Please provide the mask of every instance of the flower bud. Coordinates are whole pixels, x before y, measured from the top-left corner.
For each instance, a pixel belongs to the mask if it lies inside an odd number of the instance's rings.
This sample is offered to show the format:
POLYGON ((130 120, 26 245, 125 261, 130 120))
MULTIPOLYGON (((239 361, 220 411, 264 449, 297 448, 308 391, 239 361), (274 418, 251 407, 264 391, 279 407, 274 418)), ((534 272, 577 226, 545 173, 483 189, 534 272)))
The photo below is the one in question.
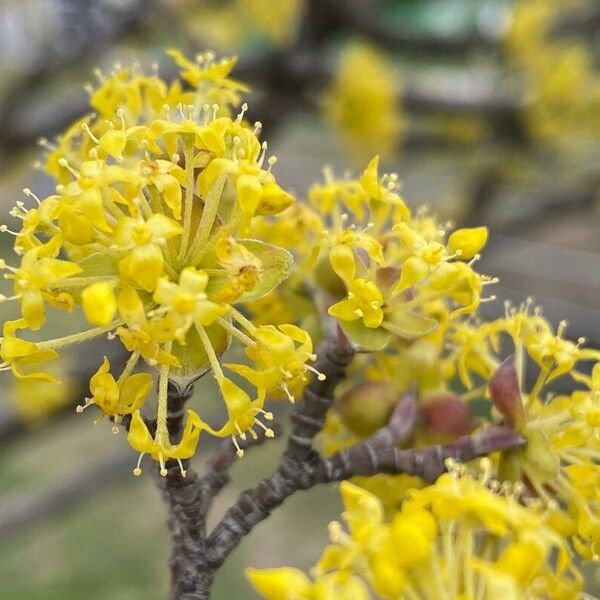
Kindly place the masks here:
POLYGON ((509 424, 517 429, 521 428, 525 421, 524 411, 521 398, 520 387, 513 357, 511 356, 506 359, 498 368, 491 378, 488 385, 493 404, 496 408, 506 419, 509 424))
POLYGON ((394 408, 401 398, 402 394, 393 383, 382 381, 374 381, 357 384, 335 400, 335 408, 341 416, 344 423, 352 432, 361 437, 367 437, 388 424, 390 418, 394 408))
POLYGON ((319 260, 315 266, 313 273, 315 280, 319 287, 335 298, 342 297, 346 294, 346 288, 344 283, 340 277, 335 272, 331 266, 329 259, 325 256, 319 260))
POLYGON ((433 434, 439 436, 455 438, 470 433, 476 427, 476 419, 465 402, 457 395, 450 393, 439 393, 424 400, 419 407, 421 422, 427 433, 433 434))

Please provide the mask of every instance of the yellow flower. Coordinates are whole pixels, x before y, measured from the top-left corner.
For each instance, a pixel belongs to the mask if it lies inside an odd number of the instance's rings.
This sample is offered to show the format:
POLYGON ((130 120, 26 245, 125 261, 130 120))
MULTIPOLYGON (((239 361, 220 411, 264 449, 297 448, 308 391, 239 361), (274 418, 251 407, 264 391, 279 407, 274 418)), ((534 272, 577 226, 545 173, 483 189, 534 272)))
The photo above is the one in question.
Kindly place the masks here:
MULTIPOLYGON (((142 406, 151 390, 153 383, 152 376, 147 373, 140 373, 121 376, 117 382, 110 372, 110 363, 105 355, 102 364, 98 370, 90 379, 90 386, 91 398, 86 398, 85 404, 77 407, 79 413, 92 404, 97 405, 104 414, 115 417, 122 415, 131 414, 142 406)), ((114 422, 119 422, 118 417, 114 422)))
MULTIPOLYGON (((402 265, 400 280, 396 286, 395 291, 402 291, 422 281, 437 270, 440 266, 456 257, 461 258, 465 252, 465 258, 470 258, 476 255, 487 242, 487 228, 464 229, 453 232, 448 240, 448 248, 438 241, 434 240, 429 241, 405 223, 399 223, 394 227, 409 252, 409 256, 402 265)), ((465 276, 459 272, 453 272, 450 276, 455 280, 465 276)), ((453 265, 454 269, 458 269, 457 265, 453 265)))
POLYGON ((126 327, 118 327, 116 333, 127 350, 131 352, 138 352, 150 365, 165 364, 176 366, 180 365, 178 359, 160 346, 175 337, 175 327, 169 315, 156 319, 148 320, 142 301, 136 291, 129 287, 124 287, 119 295, 118 304, 119 312, 126 324, 126 327))
MULTIPOLYGON (((283 390, 290 400, 294 400, 294 394, 301 390, 307 380, 306 373, 315 369, 306 363, 315 359, 312 342, 308 333, 299 327, 289 324, 282 324, 277 327, 271 326, 262 326, 255 329, 251 334, 256 341, 256 345, 248 345, 245 351, 246 355, 255 362, 255 368, 251 368, 246 365, 226 364, 226 367, 247 379, 256 387, 271 392, 279 388, 283 390)), ((317 373, 318 378, 325 377, 317 373)))
POLYGON ((141 453, 137 466, 134 470, 135 475, 141 474, 140 464, 144 454, 149 454, 155 460, 159 462, 161 469, 161 475, 166 475, 165 461, 171 459, 176 460, 179 464, 183 476, 185 473, 181 461, 192 457, 195 452, 203 426, 201 419, 195 411, 188 409, 185 426, 180 442, 174 445, 168 441, 161 441, 152 437, 141 415, 139 410, 134 410, 127 439, 132 448, 141 453))
POLYGON ((2 340, 0 344, 0 357, 4 361, 0 365, 0 370, 10 369, 17 379, 34 379, 56 383, 60 382, 53 375, 40 371, 31 371, 30 367, 45 362, 56 359, 59 355, 55 350, 40 348, 38 344, 20 339, 15 336, 16 328, 24 328, 27 324, 23 318, 16 321, 8 321, 4 323, 2 340))
POLYGON ((207 84, 207 102, 214 102, 227 98, 226 103, 235 106, 240 103, 237 92, 248 92, 247 86, 228 77, 237 62, 237 58, 233 57, 214 62, 214 57, 211 52, 197 56, 195 62, 189 61, 179 50, 171 49, 166 52, 177 64, 184 69, 181 73, 181 77, 195 88, 199 88, 202 84, 207 84), (225 91, 229 91, 228 95, 223 96, 225 91))
POLYGON ((313 581, 299 569, 285 567, 276 569, 246 569, 246 575, 257 592, 264 598, 268 600, 338 600, 342 599, 363 600, 370 600, 370 595, 366 586, 359 578, 342 574, 320 574, 313 581))
POLYGON ((567 322, 561 322, 555 335, 549 325, 543 321, 539 321, 535 330, 531 332, 525 341, 527 352, 543 370, 548 372, 548 382, 572 370, 578 361, 593 360, 600 360, 600 350, 586 349, 580 347, 584 340, 580 340, 577 344, 563 338, 563 333, 567 322))
MULTIPOLYGON (((247 229, 256 214, 268 219, 288 206, 294 198, 280 187, 270 169, 276 160, 272 156, 265 166, 266 142, 259 140, 260 123, 250 126, 244 119, 246 104, 233 120, 228 110, 239 103, 244 86, 228 77, 236 59, 215 60, 209 52, 192 62, 175 50, 170 54, 183 69, 182 76, 194 89, 185 89, 180 79, 168 85, 156 75, 145 76, 139 68, 125 69, 118 67, 107 77, 98 71, 99 86, 89 90, 94 113, 70 126, 56 146, 44 140, 43 144, 50 154, 45 168, 57 178, 56 194, 41 200, 27 189, 23 192, 38 205, 30 209, 21 201, 10 213, 22 221, 22 228, 15 233, 15 251, 20 257, 19 267, 3 266, 16 289, 11 299, 0 295, 0 301, 18 300, 23 318, 7 327, 0 351, 3 369, 12 369, 18 377, 53 379, 50 375, 33 370, 32 365, 56 357, 56 351, 102 335, 115 336, 130 354, 119 378, 113 377, 106 361, 91 379, 89 404, 95 403, 117 423, 123 414, 134 413, 150 391, 150 374, 132 374, 140 358, 159 373, 156 446, 147 451, 156 459, 169 456, 167 409, 169 379, 186 386, 210 370, 223 381, 219 358, 234 339, 245 345, 257 343, 232 324, 232 317, 248 331, 256 327, 240 313, 223 318, 233 307, 269 294, 292 272, 292 254, 258 239, 239 239, 238 232, 247 229), (81 306, 87 321, 97 327, 37 343, 16 338, 16 329, 38 330, 45 322, 45 303, 65 311, 81 306)), ((265 389, 260 389, 254 402, 232 383, 222 383, 231 417, 225 428, 233 433, 251 431, 264 402, 265 389)), ((291 335, 302 347, 291 358, 283 378, 302 379, 304 368, 293 361, 305 361, 305 338, 296 329, 291 335)), ((8 227, 0 224, 0 232, 9 232, 8 227)))
POLYGON ((215 254, 218 264, 226 270, 226 276, 222 285, 212 293, 212 298, 218 302, 234 303, 246 292, 252 291, 263 274, 261 260, 231 236, 223 236, 215 242, 215 254))
POLYGON ((377 152, 387 155, 391 154, 398 144, 398 138, 404 128, 399 101, 400 86, 385 59, 378 51, 364 44, 354 44, 345 50, 333 81, 326 95, 324 108, 326 117, 340 129, 344 137, 358 156, 371 156, 377 152))
POLYGON ((328 309, 328 313, 344 321, 352 321, 361 319, 365 326, 369 328, 377 328, 382 324, 384 316, 382 308, 383 302, 383 296, 377 287, 373 282, 362 279, 356 279, 348 283, 348 295, 346 299, 335 304, 328 309))
POLYGON ((261 414, 265 420, 273 420, 273 414, 263 410, 265 398, 265 390, 258 389, 256 399, 252 400, 249 395, 229 379, 219 374, 216 378, 227 409, 228 419, 224 426, 216 431, 205 424, 205 429, 217 437, 226 437, 230 436, 236 449, 237 456, 241 458, 244 454, 244 450, 240 448, 236 438, 245 440, 247 431, 256 440, 257 434, 253 428, 256 424, 263 430, 266 437, 274 437, 274 431, 263 424, 259 417, 261 414))
POLYGON ((38 246, 29 250, 23 255, 20 267, 16 269, 4 265, 11 273, 6 276, 14 280, 14 291, 21 304, 21 313, 29 328, 36 330, 40 328, 45 321, 45 315, 44 300, 57 295, 51 288, 67 278, 81 272, 81 267, 72 262, 50 257, 57 254, 60 248, 60 239, 55 237, 57 244, 52 241, 47 244, 38 246))
POLYGON ((208 281, 208 275, 203 271, 188 267, 181 272, 178 285, 164 277, 160 279, 153 295, 154 301, 161 305, 156 314, 168 313, 175 327, 175 336, 183 342, 186 334, 192 323, 204 326, 212 324, 217 318, 227 312, 228 307, 217 304, 207 299, 206 288, 208 281))
POLYGON ((123 217, 118 221, 115 236, 117 248, 130 251, 126 257, 120 260, 119 267, 122 276, 138 285, 145 290, 151 292, 155 289, 158 282, 163 273, 164 257, 161 247, 168 240, 183 233, 183 229, 180 224, 161 214, 154 214, 146 221, 140 218, 123 217))
POLYGON ((111 323, 117 311, 117 302, 113 288, 114 284, 106 282, 99 282, 90 285, 83 290, 81 296, 82 306, 87 319, 91 323, 99 325, 107 325, 111 323))
MULTIPOLYGON (((468 475, 452 471, 427 488, 413 491, 400 509, 388 521, 384 517, 380 501, 369 492, 346 482, 341 485, 345 509, 344 518, 349 529, 346 533, 338 523, 330 524, 331 545, 326 548, 315 570, 317 578, 326 574, 346 577, 357 576, 365 580, 379 597, 390 600, 408 600, 415 597, 479 598, 483 600, 498 600, 500 591, 508 593, 507 598, 545 598, 549 590, 561 590, 560 598, 574 600, 580 596, 581 577, 573 565, 565 542, 545 521, 545 516, 541 511, 521 505, 517 493, 499 495, 485 485, 486 479, 474 480, 468 475), (499 536, 505 543, 497 544, 499 536)), ((281 571, 282 577, 276 581, 285 584, 285 571, 281 571)), ((265 578, 266 583, 276 582, 275 578, 265 578)), ((301 581, 300 575, 295 571, 293 577, 301 581)))
POLYGON ((263 170, 264 153, 260 156, 246 156, 245 152, 240 149, 239 156, 234 159, 224 158, 215 158, 209 162, 198 178, 199 193, 205 196, 221 175, 231 178, 236 191, 236 207, 239 212, 240 225, 243 231, 248 230, 251 219, 257 214, 267 215, 276 214, 289 206, 293 201, 293 197, 278 185, 270 169, 274 161, 269 161, 269 170, 263 170))
POLYGON ((387 216, 388 211, 390 208, 393 222, 404 221, 408 221, 411 215, 410 210, 399 195, 394 191, 397 187, 397 177, 394 175, 386 175, 379 177, 378 172, 379 160, 379 156, 375 156, 368 164, 360 179, 360 184, 368 198, 374 222, 383 222, 387 216))

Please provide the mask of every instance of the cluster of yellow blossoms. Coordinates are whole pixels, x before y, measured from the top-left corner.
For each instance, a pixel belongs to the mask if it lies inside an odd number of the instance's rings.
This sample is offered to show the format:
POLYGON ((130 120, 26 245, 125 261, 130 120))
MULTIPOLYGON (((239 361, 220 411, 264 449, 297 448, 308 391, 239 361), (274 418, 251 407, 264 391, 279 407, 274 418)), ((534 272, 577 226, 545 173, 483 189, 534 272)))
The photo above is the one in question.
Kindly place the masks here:
POLYGON ((349 534, 333 524, 331 542, 311 579, 294 569, 250 574, 254 584, 267 598, 300 599, 367 598, 372 591, 385 598, 411 599, 576 598, 581 577, 571 562, 575 552, 587 559, 600 556, 599 483, 600 479, 600 352, 563 338, 565 323, 555 329, 529 301, 517 308, 507 305, 504 317, 484 323, 475 314, 489 285, 497 281, 475 269, 488 235, 486 227, 458 229, 422 209, 413 214, 400 195, 397 175, 380 173, 378 157, 372 158, 358 179, 324 169, 324 181, 311 186, 306 202, 298 202, 275 181, 266 143, 259 140, 261 125, 245 121, 246 104, 232 117, 246 87, 229 77, 236 60, 216 61, 210 53, 191 60, 171 50, 182 77, 169 86, 156 75, 118 68, 89 90, 94 114, 83 117, 48 147, 46 170, 57 180, 56 193, 42 200, 26 189, 33 207, 19 201, 10 214, 22 224, 13 233, 19 265, 1 264, 13 288, 11 299, 20 303, 20 317, 4 323, 0 367, 24 381, 58 381, 44 364, 57 358, 60 350, 103 335, 119 341, 129 356, 118 374, 105 356, 89 383, 90 394, 78 411, 94 406, 113 421, 113 431, 125 420, 131 447, 159 462, 164 475, 166 460, 184 460, 194 456, 201 432, 231 439, 240 457, 239 438, 273 435, 265 400, 280 397, 295 401, 313 372, 313 341, 342 332, 358 352, 327 416, 321 442, 326 453, 357 443, 387 424, 396 405, 410 389, 416 392, 420 416, 409 447, 449 442, 488 424, 506 424, 521 434, 525 446, 486 460, 477 479, 456 465, 429 488, 415 477, 378 475, 342 485, 349 534), (208 371, 214 377, 228 416, 215 427, 190 408, 181 440, 172 444, 166 422, 169 386, 183 392, 208 371), (91 328, 63 337, 35 342, 49 307, 69 312, 78 306, 91 328), (157 378, 156 428, 140 415, 157 378), (548 384, 569 374, 576 391, 553 396, 548 384), (223 356, 233 341, 245 351, 244 363, 224 362, 223 356), (594 360, 591 370, 579 365, 594 360))
POLYGON ((341 489, 347 533, 337 521, 330 524, 331 545, 325 549, 310 578, 301 571, 291 568, 260 570, 248 569, 248 577, 259 593, 268 600, 337 600, 343 598, 362 600, 377 598, 389 600, 519 600, 580 598, 581 578, 572 566, 565 542, 545 521, 539 508, 521 505, 518 495, 521 487, 495 486, 484 479, 478 480, 450 465, 451 472, 440 477, 436 483, 423 490, 413 490, 399 511, 387 519, 380 500, 375 495, 349 482, 341 483, 341 489))
POLYGON ((201 39, 211 47, 226 52, 236 51, 248 46, 263 42, 271 46, 280 47, 288 46, 293 42, 306 6, 306 0, 279 0, 275 2, 266 3, 261 0, 226 0, 216 3, 211 0, 171 0, 170 5, 180 19, 178 25, 186 29, 193 39, 201 39))
POLYGON ((575 7, 584 14, 596 3, 585 0, 573 3, 563 0, 518 0, 511 13, 510 22, 505 44, 509 57, 519 71, 526 89, 526 123, 532 134, 540 138, 560 143, 574 134, 583 138, 595 137, 600 129, 600 79, 594 57, 593 43, 587 44, 582 36, 577 39, 567 31, 562 33, 559 28, 568 26, 568 21, 575 7))
POLYGON ((399 147, 400 137, 404 132, 406 125, 401 108, 401 82, 394 72, 386 57, 374 47, 363 42, 357 42, 348 45, 342 54, 335 74, 325 93, 323 107, 325 116, 340 132, 344 141, 358 158, 369 157, 376 153, 386 156, 392 154, 399 147))
MULTIPOLYGON (((492 499, 499 488, 519 491, 509 504, 529 523, 526 536, 516 531, 510 544, 482 544, 477 528, 470 530, 473 560, 465 566, 452 562, 453 595, 441 595, 425 586, 432 574, 411 563, 406 572, 395 566, 391 591, 384 591, 362 553, 353 566, 335 563, 335 573, 321 561, 314 582, 295 571, 252 572, 251 579, 265 598, 294 598, 292 588, 300 598, 362 597, 370 587, 385 598, 579 598, 581 576, 570 562, 577 553, 585 561, 600 556, 598 484, 600 452, 600 350, 585 347, 585 340, 571 341, 564 338, 566 322, 555 328, 529 300, 516 308, 508 303, 503 317, 490 321, 481 320, 476 313, 486 286, 497 281, 474 270, 479 252, 488 240, 486 228, 457 229, 448 235, 435 217, 422 210, 413 215, 398 194, 396 177, 378 174, 378 160, 373 158, 359 179, 337 178, 326 168, 325 181, 310 188, 308 203, 288 207, 277 220, 259 219, 254 226, 264 240, 288 247, 296 257, 297 271, 273 293, 249 307, 259 315, 265 307, 285 320, 294 309, 303 316, 302 325, 318 338, 329 325, 323 317, 327 312, 360 352, 351 364, 348 379, 340 384, 320 440, 326 454, 357 444, 385 425, 405 393, 416 390, 420 419, 407 447, 419 448, 434 443, 447 443, 491 424, 507 424, 525 438, 524 448, 494 456, 486 466, 486 488, 476 494, 492 499), (569 375, 574 392, 558 395, 551 390, 555 380, 569 375), (558 548, 568 566, 554 572, 548 565, 558 548), (548 533, 546 546, 532 541, 540 527, 548 533), (468 583, 463 567, 477 583, 468 583)), ((417 477, 378 475, 353 481, 376 499, 362 501, 380 506, 394 523, 419 497, 435 498, 443 484, 428 487, 417 477)), ((429 569, 441 569, 441 557, 429 550, 422 559, 429 569)), ((388 546, 376 535, 377 544, 367 552, 381 553, 383 563, 395 564, 382 548, 388 546)), ((457 521, 445 543, 450 547, 460 542, 457 521)), ((462 499, 452 517, 463 522, 462 499)), ((431 544, 441 536, 439 527, 432 529, 431 544)), ((361 544, 351 526, 352 543, 361 544)))
POLYGON ((176 51, 169 52, 181 68, 181 78, 169 86, 157 76, 118 67, 109 75, 98 74, 99 86, 89 89, 91 107, 96 111, 71 126, 55 144, 44 142, 49 152, 45 169, 57 180, 56 193, 42 200, 26 189, 34 205, 29 208, 20 200, 10 214, 22 224, 15 232, 2 225, 2 230, 15 235, 14 250, 21 263, 14 267, 2 261, 5 277, 13 282, 13 295, 1 299, 20 303, 21 317, 5 323, 0 351, 3 371, 9 369, 20 379, 57 380, 39 365, 57 358, 58 350, 103 335, 118 339, 130 355, 120 374, 116 375, 106 357, 90 381, 90 395, 78 410, 94 405, 117 424, 131 414, 129 443, 142 454, 147 453, 162 464, 168 459, 182 460, 193 455, 202 429, 216 436, 247 437, 259 425, 269 437, 274 432, 262 422, 273 417, 263 408, 267 391, 279 387, 287 391, 305 378, 314 356, 309 335, 292 324, 255 326, 236 307, 269 293, 290 272, 293 257, 285 250, 249 237, 251 221, 258 215, 274 215, 291 204, 294 198, 277 184, 271 169, 276 159, 266 157, 266 142, 259 141, 260 123, 250 125, 244 120, 245 104, 235 118, 229 117, 230 109, 240 104, 245 86, 228 77, 235 59, 216 61, 210 53, 191 61, 176 51), (190 409, 182 442, 172 446, 167 429, 167 389, 169 381, 183 389, 211 368, 228 411, 225 425, 214 429, 190 409), (38 331, 45 323, 47 306, 69 311, 79 305, 92 328, 65 337, 37 342, 22 338, 20 330, 38 331), (225 365, 257 388, 250 394, 224 372, 219 360, 233 338, 244 346, 252 365, 225 365), (151 434, 139 411, 154 385, 151 372, 139 371, 140 359, 158 375, 157 433, 151 434))
POLYGON ((292 568, 248 572, 253 585, 266 599, 330 599, 342 597, 347 585, 356 598, 363 598, 426 599, 520 599, 582 598, 583 578, 577 567, 580 561, 600 559, 600 541, 598 484, 600 477, 600 350, 585 347, 585 340, 571 341, 564 338, 565 322, 554 329, 530 300, 515 308, 507 302, 505 316, 488 322, 469 317, 441 323, 437 330, 413 342, 388 345, 385 351, 366 355, 354 363, 355 379, 344 384, 329 415, 321 441, 327 453, 354 445, 384 426, 405 392, 416 389, 421 416, 409 448, 448 442, 490 423, 507 424, 520 433, 527 443, 520 449, 496 455, 470 468, 481 472, 478 482, 461 466, 450 464, 450 473, 429 486, 416 477, 380 475, 356 478, 353 484, 341 484, 349 533, 344 535, 337 524, 332 524, 332 541, 310 578, 292 568), (576 386, 575 392, 554 394, 548 385, 567 375, 576 386), (290 590, 302 590, 295 597, 290 590))

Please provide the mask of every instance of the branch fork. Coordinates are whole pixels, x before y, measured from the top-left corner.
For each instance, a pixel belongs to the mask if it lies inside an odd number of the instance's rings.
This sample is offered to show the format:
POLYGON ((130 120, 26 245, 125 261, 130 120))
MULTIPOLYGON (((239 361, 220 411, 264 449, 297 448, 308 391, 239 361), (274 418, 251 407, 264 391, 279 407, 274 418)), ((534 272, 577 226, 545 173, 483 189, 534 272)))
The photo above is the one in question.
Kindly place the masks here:
MULTIPOLYGON (((171 561, 171 600, 208 600, 215 573, 244 537, 290 496, 299 491, 309 489, 318 484, 342 481, 358 475, 368 476, 380 473, 417 475, 430 483, 446 470, 446 460, 466 461, 498 451, 514 449, 524 444, 524 440, 509 427, 491 427, 458 439, 448 445, 436 445, 421 449, 398 449, 399 445, 411 438, 418 419, 417 402, 414 393, 408 393, 397 406, 388 425, 357 445, 325 457, 314 446, 314 437, 322 430, 337 384, 345 378, 346 370, 355 352, 342 340, 334 336, 320 344, 316 369, 327 377, 323 380, 314 377, 292 414, 293 427, 286 447, 274 472, 251 489, 243 491, 211 532, 207 532, 206 520, 215 497, 229 481, 229 468, 237 460, 234 448, 229 440, 223 441, 207 464, 205 474, 199 477, 187 463, 185 478, 175 461, 167 462, 167 477, 156 477, 169 508, 169 526, 172 534, 173 550, 171 561)), ((181 435, 185 404, 191 393, 191 388, 183 393, 172 384, 169 388, 168 420, 172 442, 176 442, 181 435)), ((244 450, 264 442, 262 437, 256 440, 249 438, 241 443, 244 450)))

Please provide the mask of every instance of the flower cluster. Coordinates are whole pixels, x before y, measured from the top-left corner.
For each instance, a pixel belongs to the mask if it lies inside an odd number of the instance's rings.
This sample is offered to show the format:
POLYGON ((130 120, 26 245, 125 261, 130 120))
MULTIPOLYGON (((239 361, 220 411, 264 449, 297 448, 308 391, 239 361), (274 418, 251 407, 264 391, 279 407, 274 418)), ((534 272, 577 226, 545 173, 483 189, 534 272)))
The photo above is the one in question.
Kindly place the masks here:
POLYGON ((228 0, 224 2, 215 3, 210 0, 173 0, 170 5, 179 19, 178 25, 186 29, 191 37, 200 38, 211 47, 230 52, 232 48, 241 50, 249 45, 264 42, 271 46, 280 47, 287 47, 293 42, 306 6, 306 0, 280 0, 275 3, 265 3, 259 0, 228 0))
MULTIPOLYGON (((585 347, 585 340, 570 341, 564 337, 566 323, 562 321, 556 329, 529 300, 516 308, 507 302, 505 316, 491 321, 481 321, 471 317, 455 319, 403 348, 363 357, 360 367, 367 381, 348 383, 337 398, 322 435, 322 445, 328 453, 356 444, 387 423, 394 408, 408 389, 415 389, 419 400, 420 420, 411 442, 416 448, 435 442, 446 443, 489 423, 504 424, 516 429, 526 442, 522 448, 502 454, 492 465, 498 479, 523 486, 522 499, 541 503, 547 512, 549 525, 571 542, 571 547, 585 559, 597 559, 600 554, 600 531, 598 519, 597 483, 599 479, 600 439, 598 403, 600 391, 600 350, 585 347), (551 390, 556 379, 570 377, 573 391, 557 394, 551 390), (436 340, 442 327, 444 332, 441 344, 436 340)), ((412 489, 424 486, 413 477, 379 475, 373 478, 359 478, 356 482, 379 497, 390 515, 400 508, 412 489)))
POLYGON ((356 43, 350 45, 343 53, 338 68, 326 92, 324 102, 324 113, 328 120, 339 129, 345 141, 359 158, 369 157, 376 153, 389 155, 398 147, 400 135, 404 132, 405 126, 400 104, 400 82, 393 72, 385 57, 376 49, 364 43, 356 43))
POLYGON ((311 295, 315 302, 312 310, 333 316, 343 331, 358 349, 370 352, 403 348, 412 341, 439 336, 445 323, 475 311, 481 302, 491 298, 482 297, 485 286, 497 280, 476 272, 475 265, 487 240, 487 229, 483 227, 458 229, 450 233, 423 209, 413 215, 398 192, 398 177, 394 174, 379 175, 379 158, 374 157, 359 178, 336 178, 330 169, 324 169, 325 181, 310 187, 307 205, 297 204, 284 211, 276 221, 258 218, 253 226, 257 237, 285 246, 296 256, 296 269, 291 278, 275 293, 280 297, 311 295))
POLYGON ((382 504, 376 496, 350 483, 342 483, 341 488, 347 532, 336 522, 330 524, 331 545, 326 548, 315 569, 313 580, 297 569, 287 568, 263 570, 249 569, 247 573, 256 590, 266 599, 331 600, 339 598, 409 600, 420 598, 447 600, 466 598, 477 600, 560 598, 566 600, 580 598, 581 580, 571 561, 564 541, 546 522, 546 518, 538 509, 524 507, 518 500, 519 488, 476 479, 455 469, 424 490, 413 491, 393 518, 386 519, 382 504), (348 589, 354 595, 343 595, 348 589))
POLYGON ((276 157, 267 157, 267 144, 259 139, 261 123, 250 124, 245 120, 246 104, 233 119, 230 111, 239 105, 246 86, 230 78, 235 59, 216 60, 210 52, 190 61, 178 51, 168 52, 181 68, 181 78, 168 85, 156 75, 117 67, 108 76, 98 72, 99 86, 89 88, 90 104, 95 112, 74 123, 55 143, 43 142, 48 152, 45 170, 57 180, 56 193, 42 199, 25 189, 33 207, 20 200, 10 214, 22 224, 15 232, 2 225, 2 230, 15 235, 14 249, 19 264, 1 263, 6 278, 13 283, 13 294, 1 300, 16 300, 20 306, 20 318, 4 323, 0 353, 2 370, 11 370, 18 379, 58 381, 43 364, 57 358, 59 350, 104 334, 119 340, 130 356, 118 375, 106 356, 89 382, 90 394, 78 411, 93 405, 116 424, 130 418, 129 443, 142 454, 148 453, 164 467, 166 459, 182 460, 193 456, 201 430, 220 437, 256 436, 257 425, 270 437, 274 433, 262 422, 273 417, 263 409, 266 393, 278 388, 292 398, 291 390, 308 377, 315 356, 309 334, 292 324, 255 325, 237 308, 266 295, 288 276, 293 259, 287 250, 249 237, 251 222, 260 215, 276 215, 293 203, 293 197, 279 186, 271 170, 276 157), (166 424, 168 382, 183 388, 211 369, 227 408, 227 421, 214 429, 190 409, 183 438, 172 446, 166 424), (79 306, 91 328, 60 338, 34 342, 22 333, 44 328, 47 306, 70 312, 79 306), (227 368, 247 381, 244 387, 224 371, 219 359, 234 339, 245 348, 250 365, 227 364, 227 368), (153 386, 154 372, 158 375, 157 429, 149 429, 140 412, 153 386))
MULTIPOLYGON (((600 102, 600 80, 594 59, 593 48, 582 41, 575 42, 573 37, 560 32, 561 21, 569 18, 571 6, 562 0, 519 0, 512 11, 505 44, 509 57, 520 73, 526 87, 526 123, 533 136, 559 143, 574 133, 583 138, 596 135, 600 124, 598 117, 600 102)), ((585 10, 586 5, 591 8, 593 2, 583 1, 579 6, 585 10)))

